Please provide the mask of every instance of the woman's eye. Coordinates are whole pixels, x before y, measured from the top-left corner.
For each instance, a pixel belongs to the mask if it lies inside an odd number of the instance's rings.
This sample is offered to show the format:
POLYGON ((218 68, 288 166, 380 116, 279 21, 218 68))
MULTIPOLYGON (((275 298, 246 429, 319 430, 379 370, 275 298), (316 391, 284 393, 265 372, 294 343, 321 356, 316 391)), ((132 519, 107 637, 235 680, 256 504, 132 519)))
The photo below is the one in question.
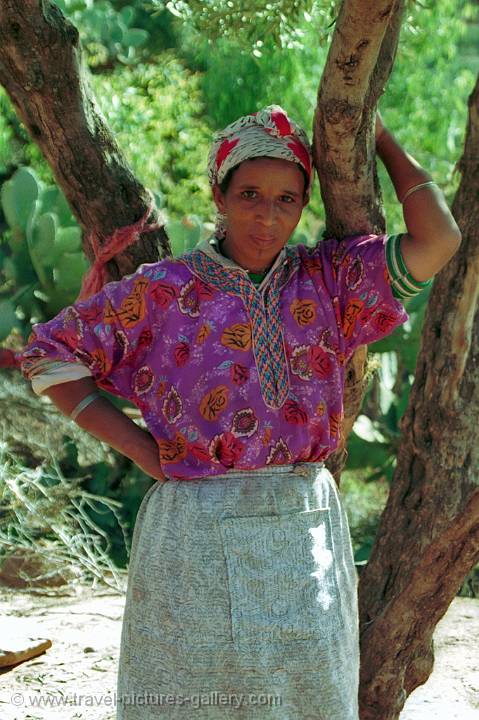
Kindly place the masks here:
MULTIPOLYGON (((250 190, 246 190, 242 191, 241 196, 246 199, 252 199, 256 195, 256 191, 250 190)), ((294 198, 290 196, 286 195, 282 195, 281 198, 283 201, 286 200, 286 203, 289 204, 294 203, 294 198)))

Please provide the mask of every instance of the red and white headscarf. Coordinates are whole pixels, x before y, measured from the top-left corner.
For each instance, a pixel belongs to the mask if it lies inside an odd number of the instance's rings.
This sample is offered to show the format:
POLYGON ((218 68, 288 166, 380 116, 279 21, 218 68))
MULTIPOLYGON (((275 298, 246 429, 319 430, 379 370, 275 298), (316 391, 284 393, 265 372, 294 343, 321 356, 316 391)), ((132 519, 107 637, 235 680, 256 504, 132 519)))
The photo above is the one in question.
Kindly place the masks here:
MULTIPOLYGON (((208 157, 208 176, 210 185, 220 184, 230 169, 253 157, 273 157, 295 162, 303 167, 309 180, 306 190, 306 198, 309 199, 314 176, 311 148, 308 138, 304 130, 287 116, 286 112, 278 105, 270 105, 257 112, 240 118, 215 135, 208 157)), ((225 216, 218 212, 216 216, 215 235, 220 238, 225 236, 225 216)))

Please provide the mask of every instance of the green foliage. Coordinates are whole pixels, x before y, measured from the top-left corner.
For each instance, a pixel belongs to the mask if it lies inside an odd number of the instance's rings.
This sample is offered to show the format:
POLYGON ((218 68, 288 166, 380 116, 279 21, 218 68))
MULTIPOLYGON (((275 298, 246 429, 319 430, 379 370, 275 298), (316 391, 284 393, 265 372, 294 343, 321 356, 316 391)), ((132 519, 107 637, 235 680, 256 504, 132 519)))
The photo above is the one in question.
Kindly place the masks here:
POLYGON ((467 576, 462 584, 460 589, 457 595, 462 597, 479 598, 479 564, 476 564, 475 566, 467 576))
POLYGON ((13 138, 13 130, 10 123, 13 122, 13 110, 10 119, 7 114, 10 107, 10 103, 7 99, 6 93, 0 88, 0 176, 6 172, 8 166, 12 163, 12 159, 15 153, 13 138))
POLYGON ((166 209, 170 215, 183 216, 193 211, 205 218, 213 212, 206 172, 206 162, 211 133, 203 118, 203 105, 197 78, 184 68, 171 52, 165 52, 158 60, 158 66, 140 64, 133 68, 116 69, 108 75, 94 76, 92 82, 97 96, 102 98, 102 110, 123 151, 140 180, 152 189, 164 196, 166 209))
MULTIPOLYGON (((50 185, 53 181, 53 176, 50 168, 37 145, 31 140, 24 126, 19 120, 11 103, 4 89, 0 86, 0 184, 11 175, 19 165, 31 165, 40 179, 50 185)), ((0 234, 2 229, 0 215, 0 234)))
POLYGON ((320 3, 309 0, 171 0, 152 0, 152 6, 166 8, 184 23, 188 24, 201 36, 208 38, 208 42, 212 44, 223 38, 240 42, 245 47, 249 46, 257 57, 261 57, 264 38, 271 38, 276 48, 293 47, 302 47, 304 34, 301 25, 305 22, 310 23, 316 18, 327 19, 330 24, 340 3, 331 0, 326 0, 320 3))
POLYGON ((2 186, 1 195, 2 207, 7 221, 12 228, 16 228, 20 232, 25 233, 29 217, 39 194, 39 185, 36 177, 32 170, 24 168, 17 172, 13 178, 2 186))
POLYGON ((368 414, 359 415, 348 439, 348 468, 355 470, 364 469, 366 482, 385 477, 391 483, 395 466, 395 459, 400 438, 400 421, 406 409, 414 377, 416 360, 420 344, 426 306, 431 289, 430 286, 417 296, 404 303, 410 319, 384 339, 370 345, 369 349, 373 359, 373 376, 363 402, 363 408, 371 408, 368 414))
MULTIPOLYGON (((76 224, 65 198, 56 186, 45 186, 31 168, 22 167, 2 186, 0 195, 1 207, 11 230, 4 234, 3 242, 0 246, 0 341, 5 340, 16 327, 25 340, 31 332, 31 323, 45 321, 58 313, 65 306, 75 302, 81 286, 82 279, 89 266, 82 250, 80 227, 76 224)), ((170 239, 173 253, 178 255, 192 248, 203 238, 210 234, 213 226, 204 224, 198 216, 192 215, 166 224, 166 231, 170 239)))
MULTIPOLYGON (((326 57, 327 48, 317 44, 318 28, 309 23, 303 23, 304 48, 278 48, 271 37, 264 39, 261 56, 257 57, 238 41, 220 38, 211 46, 206 38, 200 36, 187 26, 183 32, 181 45, 178 51, 190 67, 201 69, 199 84, 205 105, 205 114, 213 130, 221 129, 239 117, 271 104, 279 104, 285 108, 291 117, 303 127, 311 139, 311 124, 316 103, 317 85, 326 57)), ((303 212, 298 230, 319 238, 324 225, 324 214, 317 181, 313 187, 310 203, 303 212)))
POLYGON ((346 469, 341 475, 341 496, 348 518, 354 554, 355 562, 362 562, 368 559, 375 537, 380 517, 387 500, 389 489, 388 485, 383 478, 374 483, 368 482, 365 471, 346 469))
MULTIPOLYGON (((472 61, 464 64, 461 51, 461 41, 466 42, 466 19, 472 4, 463 1, 458 4, 452 0, 439 0, 432 7, 412 6, 403 28, 395 67, 381 102, 381 108, 386 123, 402 143, 433 175, 451 201, 458 179, 454 174, 455 164, 460 156, 467 111, 467 95, 472 90, 474 78, 470 68, 472 61), (454 93, 444 93, 444 88, 454 87, 454 93)), ((244 18, 260 43, 260 52, 253 52, 252 47, 238 31, 218 37, 211 43, 214 30, 198 32, 192 3, 184 3, 190 10, 183 9, 184 26, 178 51, 191 67, 202 71, 201 88, 205 101, 207 115, 213 128, 221 128, 240 116, 272 103, 279 103, 311 134, 311 124, 316 104, 318 85, 328 49, 320 40, 328 38, 335 7, 322 3, 310 22, 298 20, 296 27, 302 32, 302 44, 283 48, 269 36, 262 37, 246 8, 244 18)), ((405 230, 402 212, 383 166, 378 163, 389 228, 393 232, 405 230)), ((303 214, 300 228, 315 236, 323 229, 324 213, 316 184, 310 204, 303 214)), ((215 3, 219 14, 228 12, 228 3, 215 3)), ((210 7, 205 6, 203 20, 209 17, 210 7)), ((475 71, 479 70, 479 56, 476 55, 475 71)), ((271 3, 273 15, 276 3, 271 3)))
POLYGON ((200 218, 194 215, 184 217, 182 220, 171 221, 167 226, 167 233, 171 246, 173 255, 177 256, 195 247, 204 235, 204 229, 200 218))
MULTIPOLYGON (((190 248, 213 227, 205 227, 201 218, 213 214, 206 174, 206 158, 211 134, 202 118, 202 106, 197 81, 172 55, 166 53, 161 73, 152 65, 118 69, 105 76, 94 76, 92 81, 98 94, 103 100, 103 111, 139 178, 153 190, 159 206, 166 204, 165 210, 173 217, 167 226, 175 255, 190 248)), ((81 231, 63 195, 56 186, 45 183, 34 168, 21 167, 1 187, 1 206, 10 232, 5 232, 0 247, 0 302, 4 296, 5 309, 0 326, 0 339, 5 339, 13 327, 19 328, 26 339, 31 321, 47 320, 76 299, 88 264, 81 248, 81 231)))

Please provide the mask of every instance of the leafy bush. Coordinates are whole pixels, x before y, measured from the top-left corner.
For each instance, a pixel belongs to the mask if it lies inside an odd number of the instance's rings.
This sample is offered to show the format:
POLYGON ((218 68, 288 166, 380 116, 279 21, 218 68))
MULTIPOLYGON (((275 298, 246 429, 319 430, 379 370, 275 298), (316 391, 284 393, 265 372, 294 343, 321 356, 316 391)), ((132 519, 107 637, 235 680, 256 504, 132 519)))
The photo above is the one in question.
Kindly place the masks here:
POLYGON ((169 215, 182 217, 192 212, 205 218, 212 214, 212 201, 207 179, 206 164, 211 137, 211 132, 204 120, 204 110, 197 77, 184 68, 171 52, 166 52, 157 58, 157 65, 138 65, 133 68, 116 69, 108 75, 97 75, 91 79, 97 97, 101 97, 102 111, 139 180, 159 194, 169 215))
MULTIPOLYGON (((27 383, 19 382, 18 372, 10 368, 0 374, 0 527, 0 567, 7 556, 16 555, 35 560, 35 567, 40 566, 51 580, 51 574, 68 582, 79 578, 91 582, 100 582, 104 571, 109 583, 116 587, 123 576, 115 571, 127 564, 135 517, 144 494, 154 481, 128 459, 85 431, 58 410, 46 396, 36 397, 27 383)), ((144 429, 145 424, 137 408, 130 403, 100 391, 144 429)), ((35 583, 41 586, 42 578, 36 577, 35 583)))
POLYGON ((242 46, 251 48, 257 56, 261 55, 262 42, 257 39, 271 38, 276 48, 280 49, 302 44, 303 32, 300 26, 316 17, 332 19, 337 12, 339 4, 336 0, 323 0, 319 3, 311 0, 256 0, 249 2, 242 0, 170 0, 151 0, 153 6, 161 8, 167 7, 180 21, 194 29, 196 35, 206 37, 212 45, 224 38, 241 42, 242 46))

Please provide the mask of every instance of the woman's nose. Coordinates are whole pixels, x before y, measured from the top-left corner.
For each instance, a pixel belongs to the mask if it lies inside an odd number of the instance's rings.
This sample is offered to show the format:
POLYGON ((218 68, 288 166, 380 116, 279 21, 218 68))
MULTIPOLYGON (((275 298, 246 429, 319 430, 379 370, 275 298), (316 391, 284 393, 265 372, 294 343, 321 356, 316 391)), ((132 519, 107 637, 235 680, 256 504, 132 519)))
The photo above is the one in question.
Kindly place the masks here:
POLYGON ((265 225, 271 225, 274 221, 276 216, 277 208, 274 201, 263 201, 265 202, 260 202, 257 208, 257 218, 261 220, 265 225))

